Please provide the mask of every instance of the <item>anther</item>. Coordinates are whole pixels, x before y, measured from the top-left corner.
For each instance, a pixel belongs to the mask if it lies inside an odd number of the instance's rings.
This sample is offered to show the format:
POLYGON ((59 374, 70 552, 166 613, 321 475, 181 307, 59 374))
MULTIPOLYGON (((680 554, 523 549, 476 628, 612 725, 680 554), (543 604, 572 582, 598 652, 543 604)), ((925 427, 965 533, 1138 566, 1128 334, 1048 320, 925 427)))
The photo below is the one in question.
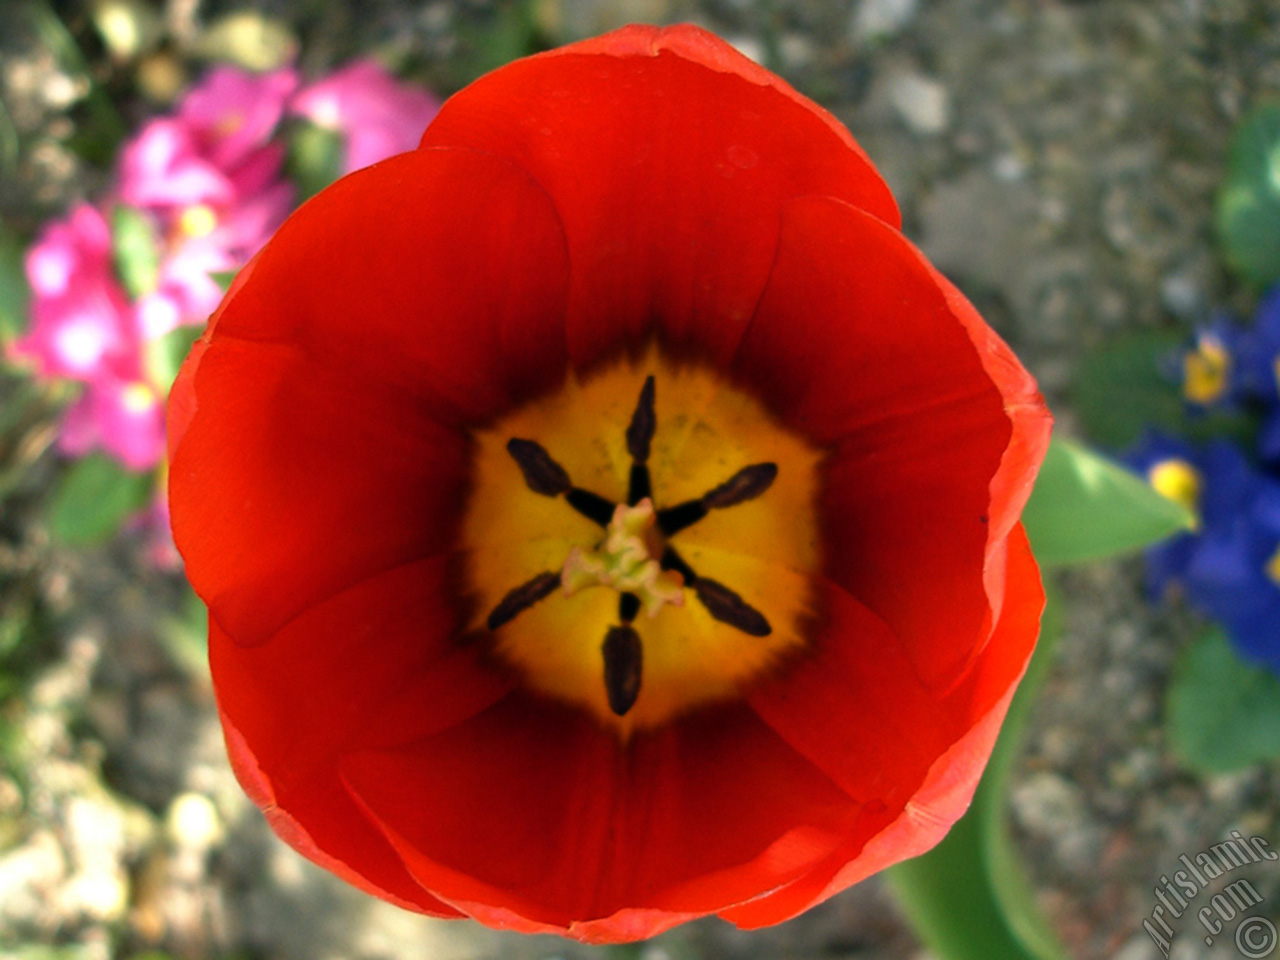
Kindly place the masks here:
POLYGON ((507 444, 507 450, 519 467, 527 485, 533 492, 552 497, 568 492, 572 486, 567 472, 559 463, 554 460, 543 446, 535 441, 517 438, 511 438, 507 444))
POLYGON ((739 504, 760 496, 772 485, 778 474, 778 468, 775 463, 767 462, 748 466, 738 471, 727 481, 702 496, 701 503, 708 509, 721 509, 739 504))
POLYGON ((626 433, 627 450, 637 465, 646 463, 650 453, 651 444, 656 428, 655 395, 655 378, 651 375, 646 378, 639 399, 626 433))
POLYGON ((610 708, 618 717, 625 716, 635 703, 640 689, 642 666, 642 648, 640 638, 636 631, 628 625, 610 627, 602 646, 605 688, 610 708))
POLYGON ((740 595, 716 581, 705 578, 698 578, 693 585, 694 592, 712 617, 752 636, 762 637, 771 634, 771 626, 763 614, 742 599, 740 595))
POLYGON ((556 572, 544 572, 518 587, 508 592, 488 616, 487 625, 489 630, 495 630, 512 620, 516 616, 556 590, 561 585, 561 574, 556 572))
POLYGON ((659 528, 665 536, 670 537, 705 518, 711 509, 722 509, 754 499, 767 491, 777 477, 778 469, 776 463, 766 462, 745 467, 698 499, 686 501, 675 506, 659 511, 657 521, 659 528))

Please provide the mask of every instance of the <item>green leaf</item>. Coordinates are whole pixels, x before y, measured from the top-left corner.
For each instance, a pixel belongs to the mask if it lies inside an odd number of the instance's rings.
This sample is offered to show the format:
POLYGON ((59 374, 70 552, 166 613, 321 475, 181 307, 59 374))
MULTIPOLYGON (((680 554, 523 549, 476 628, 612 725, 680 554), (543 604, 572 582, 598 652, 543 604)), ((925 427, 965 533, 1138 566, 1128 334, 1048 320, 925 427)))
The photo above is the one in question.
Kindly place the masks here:
POLYGON ((1233 135, 1229 148, 1227 173, 1217 195, 1216 224, 1224 261, 1260 290, 1280 278, 1280 103, 1270 102, 1260 105, 1249 114, 1233 135))
POLYGON ((8 230, 0 224, 0 342, 8 341, 22 333, 27 325, 27 312, 30 293, 23 265, 23 254, 21 246, 8 230))
POLYGON ((1066 960, 1066 953, 1039 908, 1008 833, 1005 814, 1008 775, 1021 744, 1026 717, 1048 670, 1059 625, 1058 602, 1050 593, 1038 645, 1009 710, 996 745, 968 812, 932 851, 888 870, 889 882, 920 939, 943 960, 1066 960))
POLYGON ((112 210, 111 219, 113 257, 117 275, 130 298, 136 299, 155 290, 159 280, 160 252, 153 224, 143 212, 125 205, 118 205, 112 210))
POLYGON ((52 496, 49 519, 51 534, 67 544, 86 545, 107 540, 131 514, 145 506, 154 489, 155 479, 151 472, 135 473, 128 471, 116 461, 102 454, 93 454, 76 462, 62 478, 52 496))
POLYGON ((231 270, 227 271, 215 271, 209 275, 222 290, 224 294, 229 289, 235 278, 238 274, 239 270, 231 270))
POLYGON ((294 126, 288 140, 288 152, 286 160, 286 173, 297 188, 299 204, 313 196, 335 181, 341 174, 345 145, 344 138, 339 132, 310 123, 304 122, 294 126))
POLYGON ((1233 649, 1229 640, 1221 630, 1216 628, 1188 647, 1177 660, 1166 699, 1166 732, 1175 751, 1191 768, 1204 773, 1230 772, 1261 761, 1280 758, 1280 677, 1266 668, 1245 662, 1233 649))
POLYGON ((146 342, 146 374, 162 393, 167 393, 177 375, 182 364, 196 340, 201 336, 204 328, 197 326, 186 326, 177 328, 162 336, 146 342))
POLYGON ((1131 471, 1071 441, 1053 439, 1023 517, 1037 559, 1044 566, 1084 563, 1140 549, 1174 534, 1194 527, 1197 518, 1185 507, 1161 495, 1131 471))

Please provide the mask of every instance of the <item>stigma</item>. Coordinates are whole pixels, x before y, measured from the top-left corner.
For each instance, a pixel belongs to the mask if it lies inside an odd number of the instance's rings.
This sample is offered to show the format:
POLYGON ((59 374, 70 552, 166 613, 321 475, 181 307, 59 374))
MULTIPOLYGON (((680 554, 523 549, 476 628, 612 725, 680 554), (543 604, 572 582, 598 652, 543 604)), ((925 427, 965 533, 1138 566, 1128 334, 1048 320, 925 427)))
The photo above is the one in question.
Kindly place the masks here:
POLYGON ((634 507, 620 504, 615 509, 607 530, 606 538, 600 545, 587 549, 577 546, 572 549, 561 572, 561 583, 567 597, 590 586, 604 586, 635 595, 647 616, 655 617, 664 603, 682 607, 684 600, 684 578, 679 572, 663 570, 658 559, 654 557, 653 543, 650 539, 656 516, 652 501, 647 497, 634 507))

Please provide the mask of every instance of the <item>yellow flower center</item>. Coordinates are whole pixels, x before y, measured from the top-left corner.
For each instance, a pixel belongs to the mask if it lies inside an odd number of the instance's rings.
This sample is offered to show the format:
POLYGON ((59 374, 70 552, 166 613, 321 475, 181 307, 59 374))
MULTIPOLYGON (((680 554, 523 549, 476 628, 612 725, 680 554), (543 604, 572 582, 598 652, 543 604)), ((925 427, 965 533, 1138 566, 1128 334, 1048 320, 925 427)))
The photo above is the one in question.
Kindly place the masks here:
POLYGON ((1280 547, 1278 547, 1266 564, 1265 569, 1266 575, 1274 582, 1280 585, 1280 547))
POLYGON ((1221 398, 1228 388, 1232 362, 1230 353, 1220 339, 1210 334, 1202 334, 1198 339, 1195 349, 1188 351, 1183 357, 1184 377, 1183 393, 1187 399, 1197 404, 1208 405, 1221 398))
POLYGON ((1195 467, 1182 458, 1169 458, 1155 463, 1148 469, 1148 479, 1151 486, 1161 495, 1194 511, 1198 510, 1203 483, 1201 475, 1195 467))
POLYGON ((212 233, 217 226, 217 216, 215 211, 209 206, 205 204, 196 204, 184 208, 180 216, 178 224, 180 233, 184 236, 192 239, 204 237, 212 233))
POLYGON ((517 672, 533 690, 585 708, 622 733, 657 725, 696 706, 736 697, 806 645, 806 622, 812 617, 810 576, 820 565, 815 507, 821 451, 779 425, 758 401, 704 368, 675 363, 654 350, 638 361, 620 361, 581 380, 571 373, 559 390, 526 405, 476 434, 475 481, 463 521, 467 586, 476 606, 471 631, 489 637, 495 657, 517 672))
POLYGON ((122 405, 127 412, 136 415, 148 412, 154 407, 157 401, 156 391, 148 384, 138 380, 127 385, 121 393, 122 405))

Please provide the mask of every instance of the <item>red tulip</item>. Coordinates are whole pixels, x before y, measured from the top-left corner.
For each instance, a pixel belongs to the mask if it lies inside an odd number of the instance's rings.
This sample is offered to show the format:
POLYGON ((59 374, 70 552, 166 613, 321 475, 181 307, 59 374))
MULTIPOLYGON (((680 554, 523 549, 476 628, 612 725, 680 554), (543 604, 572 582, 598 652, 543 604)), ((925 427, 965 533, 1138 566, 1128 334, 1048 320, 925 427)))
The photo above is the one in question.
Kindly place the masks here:
POLYGON ((232 762, 243 785, 287 843, 365 890, 420 912, 600 942, 636 940, 709 912, 747 928, 776 923, 937 842, 967 806, 1038 631, 1043 591, 1018 518, 1046 446, 1050 419, 1031 377, 968 303, 901 234, 894 200, 861 149, 831 116, 700 29, 634 27, 501 68, 450 99, 415 150, 346 177, 303 207, 241 274, 184 367, 170 402, 173 528, 193 585, 209 605, 212 673, 232 762))

